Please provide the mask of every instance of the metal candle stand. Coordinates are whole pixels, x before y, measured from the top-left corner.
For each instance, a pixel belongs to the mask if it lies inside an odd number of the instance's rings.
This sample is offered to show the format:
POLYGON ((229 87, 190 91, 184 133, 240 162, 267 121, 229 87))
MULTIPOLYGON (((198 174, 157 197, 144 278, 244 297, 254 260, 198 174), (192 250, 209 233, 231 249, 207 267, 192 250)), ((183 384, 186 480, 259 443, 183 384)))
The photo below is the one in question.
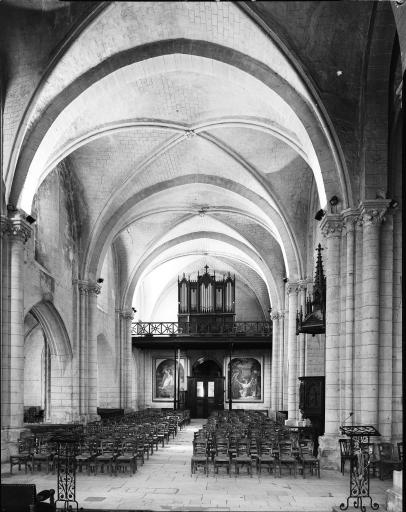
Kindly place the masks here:
POLYGON ((360 508, 361 512, 366 512, 366 507, 363 503, 363 499, 369 498, 371 508, 376 511, 379 507, 379 503, 373 503, 372 498, 369 494, 370 490, 370 475, 369 468, 370 464, 369 439, 372 436, 380 436, 380 433, 372 426, 342 426, 340 429, 342 433, 350 438, 351 453, 350 466, 350 494, 347 499, 347 503, 340 503, 340 510, 348 510, 350 500, 354 499, 354 508, 360 508))
POLYGON ((76 456, 78 452, 78 444, 80 440, 78 435, 70 433, 62 433, 54 436, 51 440, 57 443, 57 498, 56 503, 59 501, 64 502, 64 506, 63 510, 68 511, 73 511, 71 503, 76 503, 76 510, 78 510, 78 503, 76 499, 76 456))

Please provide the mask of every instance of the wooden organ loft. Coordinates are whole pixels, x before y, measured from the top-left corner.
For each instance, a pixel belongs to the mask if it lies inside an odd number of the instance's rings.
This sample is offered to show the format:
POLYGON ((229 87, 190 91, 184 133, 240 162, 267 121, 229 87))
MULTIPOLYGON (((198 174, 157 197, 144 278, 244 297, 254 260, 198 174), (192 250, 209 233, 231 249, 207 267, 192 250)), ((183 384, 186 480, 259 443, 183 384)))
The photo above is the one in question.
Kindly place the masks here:
POLYGON ((178 318, 179 326, 186 332, 194 332, 202 334, 206 333, 211 334, 231 332, 235 321, 235 276, 231 277, 230 273, 220 279, 216 279, 215 270, 212 275, 208 271, 208 265, 206 265, 204 274, 198 274, 196 280, 187 279, 184 273, 182 279, 178 279, 178 318))

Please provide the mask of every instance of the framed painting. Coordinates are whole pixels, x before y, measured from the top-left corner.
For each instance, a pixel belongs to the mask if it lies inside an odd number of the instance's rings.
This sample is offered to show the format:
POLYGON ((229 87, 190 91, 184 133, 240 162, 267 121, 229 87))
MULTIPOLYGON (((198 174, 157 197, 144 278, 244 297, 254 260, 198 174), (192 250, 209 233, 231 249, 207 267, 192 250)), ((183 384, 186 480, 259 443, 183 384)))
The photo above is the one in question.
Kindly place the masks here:
MULTIPOLYGON (((231 396, 233 402, 263 402, 263 357, 236 357, 231 359, 231 396)), ((227 401, 228 400, 230 391, 229 386, 229 378, 230 374, 229 370, 230 364, 230 360, 225 360, 226 390, 227 401)))
MULTIPOLYGON (((152 377, 153 383, 153 401, 174 401, 175 364, 175 360, 168 358, 155 358, 153 361, 153 373, 152 377)), ((179 390, 183 392, 186 388, 185 379, 185 368, 186 360, 180 357, 179 364, 179 390)))

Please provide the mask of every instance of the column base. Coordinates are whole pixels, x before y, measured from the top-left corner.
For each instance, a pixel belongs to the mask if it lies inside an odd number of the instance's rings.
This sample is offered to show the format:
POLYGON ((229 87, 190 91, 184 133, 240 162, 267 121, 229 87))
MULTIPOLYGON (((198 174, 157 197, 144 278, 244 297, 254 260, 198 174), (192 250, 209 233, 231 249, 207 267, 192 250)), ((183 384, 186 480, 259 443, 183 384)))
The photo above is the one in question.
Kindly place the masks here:
POLYGON ((5 428, 1 430, 1 463, 9 462, 10 455, 14 455, 18 453, 18 449, 17 442, 20 437, 21 433, 26 432, 28 435, 31 431, 26 428, 22 427, 20 428, 5 428))
POLYGON ((338 438, 339 440, 339 435, 325 435, 319 437, 319 449, 320 467, 323 469, 327 469, 340 470, 341 464, 341 459, 339 443, 338 438))
POLYGON ((402 507, 403 503, 402 494, 402 483, 403 471, 393 471, 393 487, 385 491, 386 495, 386 506, 387 512, 402 512, 403 508, 402 507))

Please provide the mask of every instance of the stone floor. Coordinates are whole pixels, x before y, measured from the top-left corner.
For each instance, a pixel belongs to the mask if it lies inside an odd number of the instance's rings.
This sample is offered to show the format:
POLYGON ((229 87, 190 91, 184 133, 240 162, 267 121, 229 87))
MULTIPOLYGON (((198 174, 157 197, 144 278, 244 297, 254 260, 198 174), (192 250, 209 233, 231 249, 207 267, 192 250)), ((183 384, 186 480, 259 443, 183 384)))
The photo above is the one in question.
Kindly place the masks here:
MULTIPOLYGON (((193 432, 200 428, 204 420, 192 420, 191 424, 178 434, 165 448, 161 448, 150 457, 134 476, 123 474, 113 477, 104 474, 90 475, 77 474, 76 496, 79 506, 86 510, 122 510, 175 511, 257 511, 272 512, 276 511, 295 512, 332 511, 333 507, 345 501, 349 490, 349 474, 347 470, 344 476, 338 472, 330 470, 322 470, 320 479, 314 476, 309 476, 303 479, 301 475, 295 478, 286 474, 276 478, 266 471, 260 476, 255 473, 251 479, 244 471, 237 478, 233 473, 231 479, 224 471, 215 476, 212 469, 207 478, 201 471, 191 476, 190 472, 193 432)), ((2 464, 2 483, 36 483, 37 491, 48 488, 56 488, 56 475, 37 472, 32 475, 13 469, 13 476, 9 472, 9 464, 2 464)), ((379 510, 385 510, 385 490, 392 487, 392 481, 371 478, 370 490, 373 498, 380 506, 379 510)), ((62 508, 63 502, 57 504, 62 508)))

